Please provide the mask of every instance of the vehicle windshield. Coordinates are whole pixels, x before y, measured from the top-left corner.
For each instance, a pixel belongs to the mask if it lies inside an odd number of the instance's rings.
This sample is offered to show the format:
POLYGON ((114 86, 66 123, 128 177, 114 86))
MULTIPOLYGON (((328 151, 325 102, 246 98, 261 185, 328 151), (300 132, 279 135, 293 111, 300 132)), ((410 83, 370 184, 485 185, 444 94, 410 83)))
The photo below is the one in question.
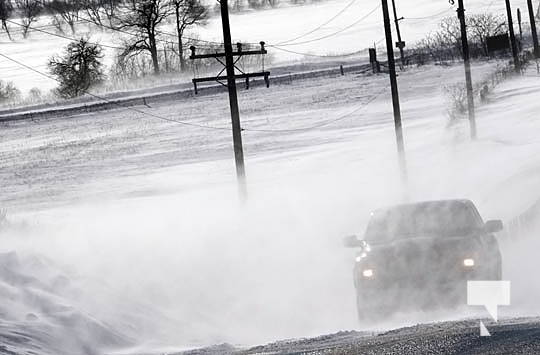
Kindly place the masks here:
POLYGON ((366 240, 372 242, 386 242, 398 239, 403 239, 426 236, 433 237, 448 237, 465 235, 478 230, 484 225, 475 207, 464 201, 444 201, 442 202, 431 202, 409 205, 403 205, 394 207, 374 213, 368 225, 366 232, 366 240))

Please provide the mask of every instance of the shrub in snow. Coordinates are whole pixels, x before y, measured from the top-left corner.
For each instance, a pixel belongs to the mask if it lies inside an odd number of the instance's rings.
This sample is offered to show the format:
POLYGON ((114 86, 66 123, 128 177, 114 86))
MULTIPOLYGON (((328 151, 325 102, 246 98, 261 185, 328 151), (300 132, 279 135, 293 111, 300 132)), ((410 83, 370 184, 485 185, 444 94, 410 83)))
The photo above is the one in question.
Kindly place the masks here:
POLYGON ((449 102, 449 106, 447 110, 448 127, 455 125, 459 120, 466 117, 467 109, 467 92, 464 83, 460 83, 453 85, 449 85, 444 88, 447 97, 449 102))
POLYGON ((1 80, 0 81, 0 102, 12 101, 16 100, 20 98, 21 94, 20 90, 14 86, 15 85, 11 82, 5 82, 1 80))
POLYGON ((49 61, 48 66, 50 71, 60 84, 56 90, 59 96, 66 98, 76 97, 84 94, 92 87, 102 83, 104 79, 104 75, 101 61, 103 57, 101 45, 90 43, 86 38, 82 38, 77 41, 70 43, 67 47, 63 56, 53 56, 49 61))
POLYGON ((33 102, 37 102, 41 100, 42 96, 42 91, 38 88, 35 87, 31 89, 30 90, 28 94, 28 101, 33 102))

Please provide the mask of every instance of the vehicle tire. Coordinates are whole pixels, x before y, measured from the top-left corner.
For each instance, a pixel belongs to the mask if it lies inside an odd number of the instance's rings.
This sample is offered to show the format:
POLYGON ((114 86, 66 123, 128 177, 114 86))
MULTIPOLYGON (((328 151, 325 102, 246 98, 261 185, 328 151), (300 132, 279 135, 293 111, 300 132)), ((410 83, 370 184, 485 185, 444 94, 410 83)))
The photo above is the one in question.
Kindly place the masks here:
POLYGON ((388 307, 376 304, 372 301, 367 301, 363 295, 357 293, 357 314, 360 324, 374 324, 378 322, 382 321, 389 317, 391 313, 388 307))

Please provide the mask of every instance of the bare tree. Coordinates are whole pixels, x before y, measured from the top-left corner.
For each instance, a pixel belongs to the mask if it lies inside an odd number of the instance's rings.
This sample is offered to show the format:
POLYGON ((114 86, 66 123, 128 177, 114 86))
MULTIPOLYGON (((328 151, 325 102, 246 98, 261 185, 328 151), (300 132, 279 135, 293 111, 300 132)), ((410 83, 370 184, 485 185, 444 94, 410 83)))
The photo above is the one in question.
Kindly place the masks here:
POLYGON ((83 5, 85 10, 88 17, 92 22, 98 26, 103 27, 113 27, 116 20, 117 10, 122 0, 83 0, 83 5))
POLYGON ((447 17, 443 18, 439 24, 439 31, 436 32, 435 36, 438 37, 439 44, 446 46, 450 46, 456 49, 460 54, 462 53, 461 42, 461 37, 459 20, 455 17, 447 17))
POLYGON ((29 30, 32 24, 37 21, 39 16, 43 10, 43 6, 41 1, 37 0, 15 0, 18 9, 20 13, 22 23, 23 31, 23 37, 27 38, 29 30))
POLYGON ((267 3, 270 7, 275 8, 279 5, 279 0, 266 0, 267 3))
POLYGON ((170 2, 166 0, 131 0, 126 3, 119 17, 119 24, 117 29, 125 31, 129 31, 132 36, 126 39, 124 45, 125 49, 121 56, 126 56, 135 55, 140 53, 147 52, 151 55, 155 75, 160 73, 157 44, 159 32, 157 28, 165 19, 174 13, 174 9, 170 2))
POLYGON ((173 0, 173 4, 175 9, 176 23, 176 27, 178 38, 178 53, 180 61, 180 68, 181 72, 185 71, 186 65, 184 55, 184 47, 183 38, 185 31, 187 28, 196 24, 205 24, 209 13, 208 8, 201 4, 200 0, 173 0))
MULTIPOLYGON (((1 80, 0 81, 0 102, 11 101, 13 101, 21 98, 21 93, 19 89, 15 86, 13 82, 5 82, 1 80)), ((2 213, 0 210, 0 221, 2 218, 2 213)), ((5 213, 4 216, 5 218, 5 213)))
POLYGON ((253 9, 262 9, 264 6, 264 0, 247 0, 248 4, 249 7, 253 9))
POLYGON ((244 0, 233 0, 230 4, 230 11, 235 11, 237 12, 242 10, 244 6, 244 0))
POLYGON ((79 14, 82 9, 83 11, 84 5, 83 0, 53 0, 49 2, 43 3, 48 11, 52 14, 53 19, 53 23, 59 31, 63 32, 62 23, 66 23, 70 27, 72 34, 76 34, 75 25, 76 22, 79 18, 79 14))
MULTIPOLYGON (((508 30, 505 21, 505 17, 501 15, 495 15, 488 13, 484 14, 472 14, 466 17, 467 29, 471 56, 475 57, 488 55, 486 39, 487 37, 504 33, 508 30)), ((451 44, 462 55, 460 26, 459 21, 456 17, 447 17, 442 20, 439 25, 439 30, 436 34, 439 38, 440 44, 444 46, 451 44)))
POLYGON ((486 39, 488 37, 505 33, 508 29, 503 15, 494 15, 490 13, 483 14, 474 14, 468 17, 468 27, 470 30, 472 40, 481 46, 483 55, 488 56, 488 51, 486 39))
POLYGON ((2 27, 6 32, 10 40, 12 40, 11 35, 9 31, 9 29, 7 25, 7 21, 11 16, 13 10, 13 6, 11 2, 11 0, 0 0, 0 19, 2 23, 2 27))

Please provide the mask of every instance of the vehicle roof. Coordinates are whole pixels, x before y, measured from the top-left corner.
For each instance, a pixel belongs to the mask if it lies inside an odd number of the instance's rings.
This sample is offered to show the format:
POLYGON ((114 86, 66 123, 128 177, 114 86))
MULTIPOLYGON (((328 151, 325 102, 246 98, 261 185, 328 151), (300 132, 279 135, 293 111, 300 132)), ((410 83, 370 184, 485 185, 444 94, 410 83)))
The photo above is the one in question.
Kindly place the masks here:
POLYGON ((372 212, 372 214, 376 214, 403 208, 407 209, 412 208, 427 208, 431 206, 435 207, 436 206, 446 206, 456 204, 463 204, 471 206, 475 206, 474 205, 471 200, 467 199, 443 199, 439 200, 427 200, 408 203, 398 204, 390 206, 379 208, 372 212))

